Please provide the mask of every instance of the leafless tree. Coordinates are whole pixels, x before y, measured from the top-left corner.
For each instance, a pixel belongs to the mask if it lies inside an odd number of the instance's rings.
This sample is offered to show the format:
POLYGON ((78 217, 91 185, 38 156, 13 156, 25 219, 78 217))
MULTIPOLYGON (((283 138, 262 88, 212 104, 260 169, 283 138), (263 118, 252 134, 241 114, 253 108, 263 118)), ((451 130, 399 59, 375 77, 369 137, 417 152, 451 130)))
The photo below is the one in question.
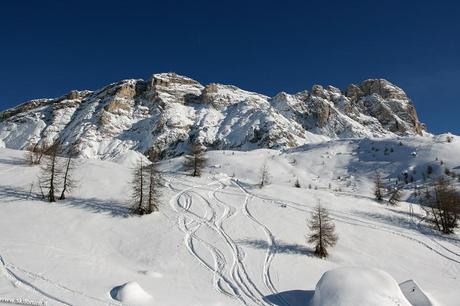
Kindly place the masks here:
POLYGON ((308 238, 308 242, 314 244, 315 248, 315 255, 321 258, 327 257, 328 255, 327 248, 332 247, 337 243, 338 237, 335 232, 335 226, 330 217, 329 216, 328 211, 319 204, 318 204, 311 215, 311 219, 309 223, 310 235, 306 237, 308 238))
POLYGON ((401 188, 400 190, 399 186, 393 186, 389 191, 389 197, 388 201, 390 204, 395 206, 396 205, 400 202, 401 198, 401 188))
POLYGON ((149 159, 151 163, 148 167, 148 194, 146 212, 148 214, 159 210, 159 199, 161 195, 162 177, 161 173, 158 168, 158 156, 155 152, 151 151, 149 155, 149 159))
POLYGON ((25 157, 26 162, 30 165, 36 165, 40 164, 43 154, 43 149, 39 147, 38 143, 36 143, 31 145, 26 148, 25 157))
POLYGON ((60 151, 60 143, 56 142, 53 144, 44 151, 43 159, 44 159, 39 176, 39 184, 40 188, 43 192, 45 199, 51 202, 56 202, 55 193, 57 190, 57 186, 61 185, 62 181, 61 178, 62 170, 59 164, 59 159, 58 155, 60 151))
POLYGON ((460 194, 454 187, 451 181, 441 176, 434 184, 433 189, 427 189, 423 202, 424 208, 427 215, 427 220, 431 222, 438 230, 445 234, 453 233, 454 229, 458 227, 458 220, 460 216, 460 194))
POLYGON ((266 162, 264 162, 261 167, 259 171, 260 180, 259 187, 262 188, 267 185, 270 184, 271 180, 271 177, 268 166, 266 162))
POLYGON ((190 154, 185 156, 185 158, 184 165, 186 169, 191 171, 191 175, 195 177, 197 176, 201 176, 202 169, 203 169, 207 161, 205 157, 203 148, 202 148, 201 144, 197 143, 193 143, 191 148, 191 152, 190 154))
POLYGON ((66 193, 71 192, 77 185, 77 180, 74 178, 73 173, 76 168, 78 165, 78 163, 75 158, 76 156, 76 152, 73 146, 71 146, 67 153, 65 164, 65 169, 63 172, 64 175, 62 180, 63 182, 63 186, 61 194, 59 200, 64 200, 66 197, 66 193))
POLYGON ((381 174, 378 172, 377 172, 374 179, 374 191, 375 199, 378 201, 383 201, 383 196, 384 184, 382 180, 381 174))
POLYGON ((136 214, 141 215, 145 214, 146 212, 145 202, 148 195, 148 189, 147 191, 148 183, 147 181, 148 175, 146 171, 146 168, 142 159, 140 159, 137 164, 133 172, 133 178, 131 183, 132 187, 132 191, 133 209, 136 214))

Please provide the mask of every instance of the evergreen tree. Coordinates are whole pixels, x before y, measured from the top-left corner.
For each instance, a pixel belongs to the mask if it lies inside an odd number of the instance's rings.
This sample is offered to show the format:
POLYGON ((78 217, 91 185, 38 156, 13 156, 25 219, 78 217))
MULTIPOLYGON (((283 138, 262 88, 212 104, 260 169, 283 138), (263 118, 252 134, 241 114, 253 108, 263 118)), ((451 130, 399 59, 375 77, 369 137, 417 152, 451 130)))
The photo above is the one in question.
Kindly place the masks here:
POLYGON ((298 178, 297 177, 294 185, 296 188, 300 188, 301 186, 301 185, 298 178))

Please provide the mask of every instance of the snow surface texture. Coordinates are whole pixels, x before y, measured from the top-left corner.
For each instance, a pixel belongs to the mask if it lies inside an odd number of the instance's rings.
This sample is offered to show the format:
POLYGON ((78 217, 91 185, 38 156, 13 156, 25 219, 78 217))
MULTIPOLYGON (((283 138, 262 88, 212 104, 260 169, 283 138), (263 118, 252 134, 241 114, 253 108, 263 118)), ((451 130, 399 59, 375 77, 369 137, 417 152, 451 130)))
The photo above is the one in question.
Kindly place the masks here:
MULTIPOLYGON (((110 295, 114 287, 133 280, 148 294, 154 297, 153 305, 170 306, 193 306, 274 305, 307 306, 314 294, 315 286, 326 271, 346 266, 385 270, 398 284, 414 279, 426 294, 445 306, 458 306, 460 282, 460 232, 447 236, 441 235, 425 222, 423 212, 411 195, 416 184, 423 184, 422 175, 428 165, 433 166, 433 177, 443 172, 446 167, 460 173, 460 138, 455 136, 450 143, 446 141, 447 134, 433 137, 408 137, 380 139, 336 140, 287 150, 211 151, 206 153, 209 163, 201 178, 193 178, 182 172, 183 156, 162 161, 160 167, 164 172, 165 180, 159 213, 141 217, 130 216, 129 187, 133 162, 139 157, 134 153, 117 162, 83 159, 76 173, 80 185, 66 200, 51 204, 41 201, 36 183, 39 168, 23 164, 23 152, 0 148, 0 305, 14 300, 26 305, 122 305, 110 295), (330 257, 324 260, 312 256, 312 246, 306 244, 305 237, 308 233, 306 221, 319 201, 329 210, 339 236, 338 244, 330 250, 330 257), (393 181, 405 171, 414 176, 414 183, 409 183, 403 195, 404 201, 397 207, 376 203, 372 195, 372 180, 376 169, 380 169, 385 180, 393 181), (260 167, 265 161, 268 165, 273 182, 262 189, 257 188, 260 167), (292 187, 298 177, 301 188, 292 187)), ((414 300, 403 290, 410 302, 414 300)))
POLYGON ((189 78, 170 73, 154 74, 150 80, 126 80, 115 83, 96 91, 75 91, 56 99, 33 100, 0 114, 0 139, 10 149, 23 149, 36 144, 46 146, 58 138, 65 144, 74 146, 82 157, 90 158, 111 159, 132 150, 145 153, 149 150, 155 150, 163 156, 177 156, 187 151, 191 141, 198 141, 210 149, 250 150, 260 148, 290 148, 309 143, 315 143, 331 139, 424 134, 424 126, 420 124, 414 107, 402 89, 384 80, 366 80, 360 86, 350 85, 344 93, 332 86, 324 87, 315 84, 312 89, 291 95, 284 92, 272 97, 246 91, 230 85, 212 84, 204 86, 189 78))
POLYGON ((315 292, 311 306, 330 306, 334 305, 339 306, 411 306, 402 293, 397 283, 390 275, 383 271, 375 269, 347 268, 339 268, 327 272, 322 276, 316 287, 315 292))

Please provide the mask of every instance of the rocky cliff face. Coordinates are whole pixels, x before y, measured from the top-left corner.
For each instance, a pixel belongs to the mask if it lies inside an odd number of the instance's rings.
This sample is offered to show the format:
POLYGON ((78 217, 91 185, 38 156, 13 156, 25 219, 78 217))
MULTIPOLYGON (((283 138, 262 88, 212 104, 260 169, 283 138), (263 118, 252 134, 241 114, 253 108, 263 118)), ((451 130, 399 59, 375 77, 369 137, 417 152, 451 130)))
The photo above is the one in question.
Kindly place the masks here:
POLYGON ((365 80, 361 85, 350 85, 345 92, 331 86, 325 88, 315 84, 311 90, 291 95, 283 92, 271 97, 242 90, 234 86, 218 84, 203 85, 192 79, 171 73, 155 74, 150 80, 126 80, 115 83, 96 91, 73 91, 61 98, 33 100, 12 109, 0 113, 0 138, 8 148, 23 149, 33 145, 46 146, 58 139, 66 146, 73 145, 82 157, 103 159, 115 157, 133 150, 143 153, 154 150, 165 156, 179 155, 187 151, 192 141, 198 141, 210 149, 235 149, 248 150, 261 147, 278 148, 295 147, 306 143, 338 138, 377 137, 423 134, 424 127, 418 120, 415 108, 403 90, 382 79, 365 80))

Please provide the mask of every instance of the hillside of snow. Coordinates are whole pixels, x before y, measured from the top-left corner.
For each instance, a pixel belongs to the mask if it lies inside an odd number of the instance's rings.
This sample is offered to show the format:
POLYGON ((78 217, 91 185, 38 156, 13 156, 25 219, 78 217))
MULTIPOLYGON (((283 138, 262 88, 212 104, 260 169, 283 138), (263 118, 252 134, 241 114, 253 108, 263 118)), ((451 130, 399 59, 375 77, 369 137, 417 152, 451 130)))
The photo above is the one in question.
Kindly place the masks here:
POLYGON ((332 86, 314 85, 311 90, 292 94, 282 92, 273 97, 243 90, 231 85, 213 84, 203 85, 192 79, 172 73, 154 74, 150 80, 124 80, 95 91, 73 91, 61 98, 33 100, 0 113, 0 140, 9 149, 24 149, 37 146, 45 147, 58 140, 67 147, 71 146, 84 158, 112 159, 133 150, 145 154, 153 149, 163 157, 178 156, 188 151, 191 142, 198 142, 211 150, 249 150, 261 148, 293 148, 301 145, 335 139, 371 137, 389 137, 426 134, 424 125, 420 123, 413 103, 402 89, 383 79, 369 79, 358 85, 351 85, 342 91, 332 86))
POLYGON ((352 301, 355 297, 389 293, 400 300, 383 305, 404 305, 411 301, 429 302, 439 306, 457 306, 460 298, 460 233, 441 235, 423 220, 424 214, 411 191, 444 172, 446 167, 460 174, 460 138, 455 135, 450 143, 445 135, 435 136, 414 136, 368 139, 341 139, 279 150, 261 149, 246 152, 226 150, 206 152, 208 163, 201 178, 194 178, 184 173, 182 166, 183 157, 165 159, 160 163, 165 179, 161 199, 160 212, 140 217, 131 215, 129 197, 132 168, 141 154, 131 151, 118 157, 117 162, 82 159, 76 173, 80 185, 65 200, 50 204, 41 200, 37 180, 39 167, 25 165, 23 151, 0 148, 0 305, 121 305, 125 300, 130 305, 195 306, 266 305, 315 306, 315 290, 319 288, 325 301, 331 301, 335 297, 324 293, 337 286, 336 278, 352 279, 353 274, 341 274, 334 276, 328 286, 321 286, 320 280, 325 272, 344 267, 354 267, 376 282, 364 283, 364 279, 356 280, 357 286, 345 296, 352 301), (314 258, 312 246, 306 243, 307 221, 318 202, 328 209, 335 224, 339 240, 327 259, 314 258), (402 203, 395 207, 375 202, 372 193, 372 181, 376 170, 381 171, 385 182, 402 181, 405 175, 412 178, 405 187, 402 203), (271 184, 261 189, 256 186, 259 180, 259 169, 266 162, 271 175, 271 184), (368 276, 373 269, 382 270, 385 277, 368 276), (428 165, 433 167, 432 177, 423 177, 428 165), (396 287, 401 283, 401 292, 407 297, 405 303, 396 287), (292 187, 297 178, 302 188, 292 187))

